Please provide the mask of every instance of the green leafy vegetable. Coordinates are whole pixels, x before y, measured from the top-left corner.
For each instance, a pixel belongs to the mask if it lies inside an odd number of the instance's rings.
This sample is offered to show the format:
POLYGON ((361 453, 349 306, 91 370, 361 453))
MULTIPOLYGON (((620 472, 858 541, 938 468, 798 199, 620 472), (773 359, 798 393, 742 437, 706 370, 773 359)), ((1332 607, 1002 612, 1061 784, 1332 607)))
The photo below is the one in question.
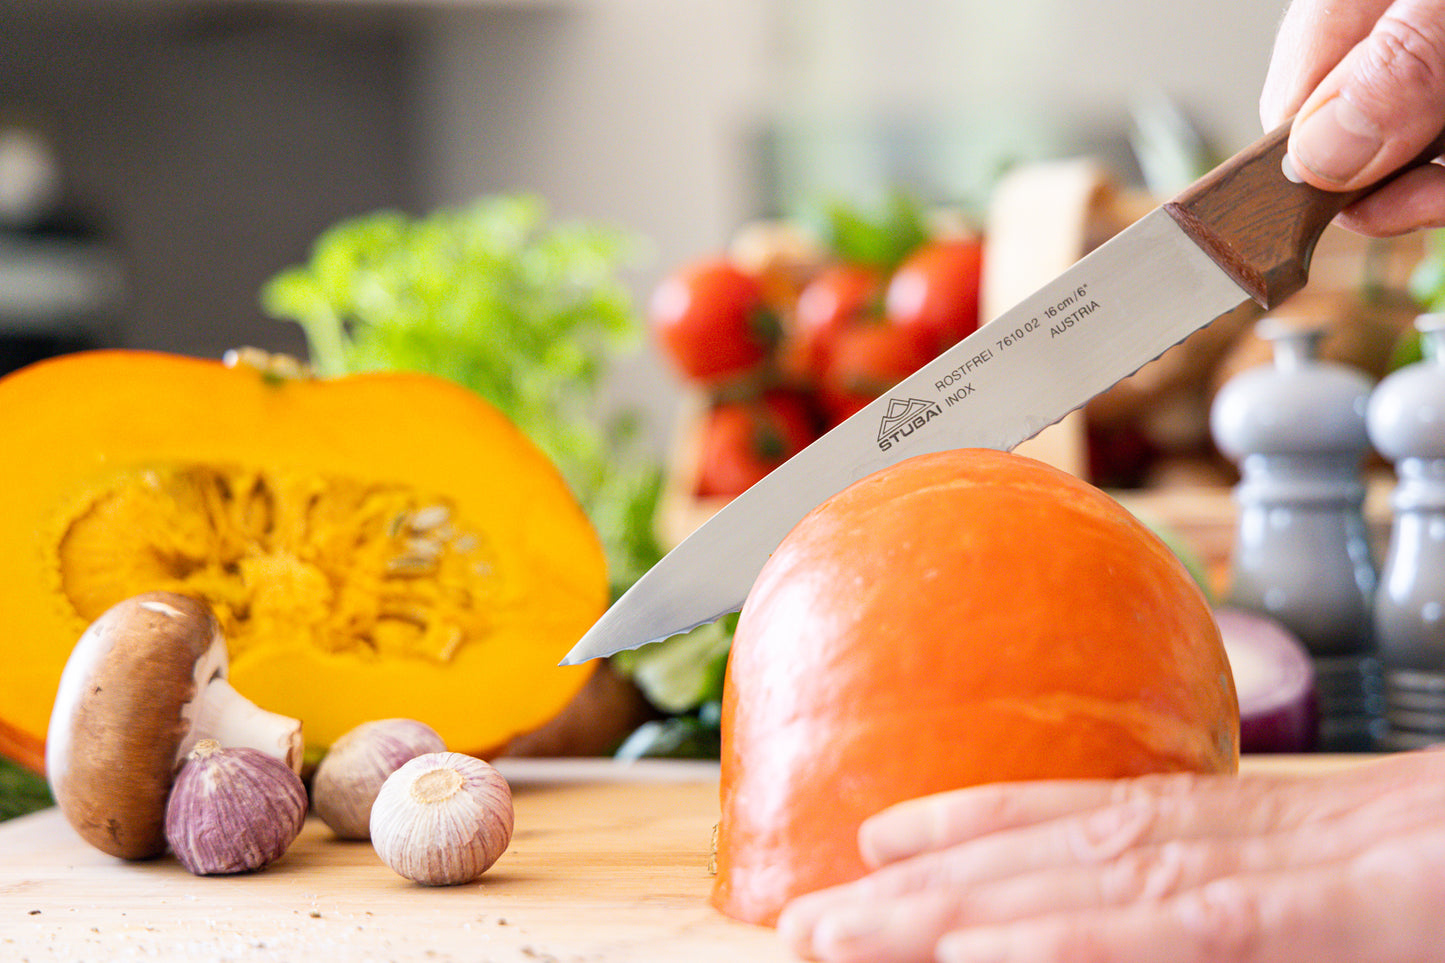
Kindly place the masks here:
POLYGON ((1182 191, 1223 160, 1194 122, 1174 99, 1162 93, 1147 93, 1139 96, 1131 107, 1130 145, 1146 186, 1155 196, 1170 197, 1182 191))
MULTIPOLYGON (((1425 255, 1417 265, 1409 280, 1409 294, 1427 312, 1445 312, 1445 229, 1436 229, 1426 234, 1426 246, 1425 255)), ((1416 330, 1411 329, 1403 334, 1394 348, 1389 364, 1391 370, 1420 361, 1425 357, 1425 341, 1416 330)))
POLYGON ((274 317, 296 321, 305 332, 312 366, 323 377, 383 368, 417 370, 446 378, 473 390, 495 404, 559 466, 607 546, 615 592, 629 585, 661 555, 650 526, 662 479, 657 460, 640 453, 637 420, 626 412, 603 423, 598 414, 599 389, 611 358, 641 342, 641 324, 620 270, 640 254, 641 244, 624 232, 596 225, 553 223, 540 199, 527 196, 488 196, 466 207, 439 210, 417 219, 395 211, 376 212, 337 224, 317 238, 308 263, 281 272, 262 289, 262 306, 274 317))
POLYGON ((888 194, 877 211, 868 211, 855 204, 839 201, 826 203, 815 219, 819 221, 818 233, 827 249, 839 260, 873 267, 885 273, 894 269, 917 247, 929 238, 930 232, 924 207, 916 199, 901 191, 895 191, 888 194))
POLYGON ((614 664, 629 676, 654 706, 668 713, 688 713, 700 706, 721 699, 726 662, 737 620, 735 613, 676 637, 619 653, 614 658, 614 664))
POLYGON ((716 759, 720 756, 720 704, 716 702, 705 703, 696 713, 647 722, 634 731, 616 751, 615 757, 624 760, 633 760, 641 758, 671 758, 716 759))
POLYGON ((0 758, 0 821, 20 816, 53 805, 53 800, 43 778, 19 767, 7 760, 0 758))
POLYGON ((1425 255, 1414 269, 1409 280, 1409 292, 1418 304, 1432 310, 1445 307, 1445 230, 1434 230, 1425 235, 1426 244, 1425 255))

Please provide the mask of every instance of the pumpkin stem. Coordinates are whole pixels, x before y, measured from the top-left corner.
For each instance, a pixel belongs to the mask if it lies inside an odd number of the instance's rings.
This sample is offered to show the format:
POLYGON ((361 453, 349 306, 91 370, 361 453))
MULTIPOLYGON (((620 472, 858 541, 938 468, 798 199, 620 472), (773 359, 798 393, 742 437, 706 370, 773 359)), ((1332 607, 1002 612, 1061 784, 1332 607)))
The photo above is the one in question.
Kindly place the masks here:
POLYGON ((226 351, 223 357, 223 363, 229 368, 248 367, 258 371, 266 381, 276 383, 309 379, 316 377, 310 366, 290 355, 282 353, 272 353, 256 347, 243 346, 226 351))

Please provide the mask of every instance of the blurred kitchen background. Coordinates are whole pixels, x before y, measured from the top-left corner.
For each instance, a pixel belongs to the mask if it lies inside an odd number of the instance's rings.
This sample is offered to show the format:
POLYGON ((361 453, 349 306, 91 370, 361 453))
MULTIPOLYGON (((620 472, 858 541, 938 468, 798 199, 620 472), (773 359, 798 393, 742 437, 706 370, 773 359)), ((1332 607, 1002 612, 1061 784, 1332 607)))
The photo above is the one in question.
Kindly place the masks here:
MULTIPOLYGON (((931 202, 977 204, 1000 169, 1020 160, 1087 153, 1132 177, 1131 111, 1141 98, 1168 96, 1212 143, 1231 151, 1258 135, 1256 99, 1282 3, 1034 0, 351 0, 0 0, 0 366, 87 345, 119 345, 215 356, 240 343, 300 353, 301 332, 259 310, 258 290, 276 271, 304 260, 315 236, 339 219, 386 207, 420 213, 490 193, 528 192, 544 197, 556 216, 616 224, 647 240, 650 252, 630 278, 640 299, 668 266, 723 247, 741 224, 831 195, 865 199, 884 187, 905 186, 931 202)), ((646 346, 614 379, 619 401, 644 408, 661 449, 675 392, 673 377, 646 346)))

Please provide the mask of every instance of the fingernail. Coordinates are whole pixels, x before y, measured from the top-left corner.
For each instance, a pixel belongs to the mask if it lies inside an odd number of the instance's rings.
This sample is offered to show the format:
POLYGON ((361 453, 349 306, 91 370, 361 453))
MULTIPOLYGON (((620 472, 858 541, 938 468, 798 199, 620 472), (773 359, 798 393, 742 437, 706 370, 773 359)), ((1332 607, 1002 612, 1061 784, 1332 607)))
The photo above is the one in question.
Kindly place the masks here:
POLYGON ((1290 151, 1295 163, 1308 169, 1323 179, 1339 184, 1347 183, 1381 150, 1383 139, 1377 125, 1351 103, 1340 96, 1335 96, 1306 118, 1294 132, 1290 142, 1290 151))
POLYGON ((865 943, 885 931, 890 922, 889 914, 864 907, 851 907, 846 910, 830 912, 819 920, 813 935, 813 947, 819 950, 837 950, 845 947, 856 948, 858 944, 865 943))
POLYGON ((941 938, 936 947, 936 958, 939 963, 1007 963, 1010 959, 1015 946, 1004 934, 991 929, 975 929, 954 932, 941 938))
POLYGON ((922 813, 911 807, 906 810, 891 810, 865 821, 860 829, 859 845, 867 860, 875 866, 915 855, 934 848, 935 834, 932 824, 922 813))
POLYGON ((805 896, 800 900, 790 903, 782 912, 777 921, 776 930, 782 940, 791 946, 798 955, 811 958, 813 954, 815 927, 824 912, 823 908, 811 905, 805 896))
POLYGON ((1281 170, 1286 179, 1295 184, 1299 184, 1304 182, 1289 153, 1285 153, 1281 161, 1281 170))

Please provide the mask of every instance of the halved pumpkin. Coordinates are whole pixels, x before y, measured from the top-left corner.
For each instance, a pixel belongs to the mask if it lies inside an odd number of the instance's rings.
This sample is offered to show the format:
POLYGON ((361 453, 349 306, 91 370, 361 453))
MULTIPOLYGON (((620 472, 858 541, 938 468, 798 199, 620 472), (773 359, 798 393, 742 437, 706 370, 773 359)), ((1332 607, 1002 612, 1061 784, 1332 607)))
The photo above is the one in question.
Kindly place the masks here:
POLYGON ((557 662, 603 610, 608 592, 604 554, 596 534, 552 463, 495 408, 468 390, 431 376, 391 371, 326 380, 280 377, 254 367, 149 352, 101 350, 40 362, 0 380, 0 457, 7 467, 0 532, 0 752, 39 772, 50 708, 63 665, 85 626, 114 603, 145 590, 167 589, 209 602, 227 633, 234 687, 262 707, 299 718, 309 746, 322 747, 366 719, 407 715, 428 722, 455 750, 484 752, 553 718, 579 690, 592 670, 559 668, 557 662))

